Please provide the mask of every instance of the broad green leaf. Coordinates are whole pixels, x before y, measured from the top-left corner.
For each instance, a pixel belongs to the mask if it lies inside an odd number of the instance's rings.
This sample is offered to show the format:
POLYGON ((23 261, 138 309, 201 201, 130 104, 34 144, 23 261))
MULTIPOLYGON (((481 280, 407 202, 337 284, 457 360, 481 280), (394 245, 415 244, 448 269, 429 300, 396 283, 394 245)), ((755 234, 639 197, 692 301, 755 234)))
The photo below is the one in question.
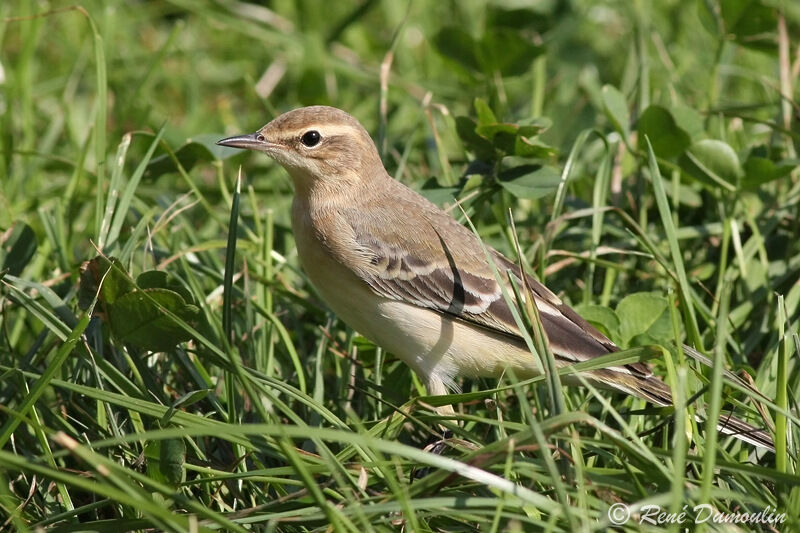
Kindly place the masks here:
POLYGON ((119 297, 136 289, 136 285, 130 280, 125 269, 119 260, 113 257, 98 256, 93 259, 82 264, 80 271, 79 305, 80 309, 87 309, 102 283, 102 290, 99 297, 100 307, 113 305, 119 297))
POLYGON ((492 143, 497 151, 504 155, 514 155, 517 138, 516 132, 512 133, 503 131, 499 131, 492 137, 492 143))
POLYGON ((666 108, 656 105, 651 105, 642 114, 638 123, 639 142, 643 144, 645 135, 649 138, 655 152, 658 157, 669 159, 681 154, 690 144, 691 139, 688 133, 678 126, 673 116, 666 108))
POLYGON ((149 270, 141 273, 136 279, 137 286, 141 289, 147 289, 156 288, 167 289, 176 292, 180 295, 189 303, 194 303, 194 300, 189 290, 175 278, 169 275, 166 271, 154 270, 149 270))
POLYGON ((700 139, 705 135, 705 129, 703 116, 694 108, 684 105, 677 105, 670 108, 670 112, 678 127, 686 132, 693 142, 700 139))
MULTIPOLYGON (((485 100, 481 98, 475 98, 474 105, 478 119, 478 129, 486 125, 493 125, 497 123, 497 118, 485 100)), ((485 135, 482 132, 481 135, 485 135)))
POLYGON ((479 124, 476 129, 476 133, 492 141, 496 135, 504 133, 513 136, 517 136, 518 128, 515 124, 499 123, 492 123, 488 124, 479 124))
POLYGON ((486 161, 491 161, 495 159, 495 150, 490 141, 480 135, 476 131, 477 123, 473 118, 462 116, 456 118, 456 130, 466 149, 470 151, 479 159, 486 161))
POLYGON ((610 85, 605 85, 602 89, 602 96, 604 111, 615 129, 626 139, 629 137, 629 133, 630 116, 627 103, 624 95, 616 88, 610 85))
POLYGON ((165 271, 155 270, 151 270, 143 272, 137 276, 136 282, 139 288, 143 289, 156 288, 166 288, 168 275, 165 271))
POLYGON ((533 165, 523 165, 500 172, 499 183, 503 187, 516 197, 530 199, 540 198, 555 192, 560 183, 560 174, 553 167, 533 165))
POLYGON ((494 114, 484 100, 476 98, 474 104, 479 121, 466 117, 460 117, 456 119, 457 132, 468 148, 475 153, 478 158, 487 161, 491 161, 502 155, 513 155, 531 158, 547 159, 555 154, 555 149, 534 137, 549 127, 551 123, 548 119, 542 118, 531 119, 520 123, 504 123, 498 122, 494 114))
POLYGON ((769 159, 756 156, 750 156, 746 161, 743 168, 744 176, 741 181, 741 187, 748 189, 754 189, 766 183, 789 175, 796 166, 792 164, 782 163, 776 164, 769 159))
POLYGON ((544 128, 540 125, 527 125, 521 126, 510 123, 479 124, 475 130, 476 134, 490 141, 494 148, 504 154, 532 158, 547 158, 557 153, 555 149, 535 138, 535 134, 544 128))
POLYGON ((716 270, 716 265, 710 262, 705 262, 695 267, 690 271, 690 275, 692 280, 696 280, 703 281, 711 278, 715 274, 716 270))
POLYGON ((688 174, 701 182, 714 187, 721 187, 727 190, 735 190, 742 174, 742 169, 735 151, 725 142, 713 139, 705 139, 692 144, 679 161, 682 169, 688 174))
POLYGON ((628 344, 634 337, 647 334, 655 340, 670 334, 671 326, 668 308, 668 300, 659 294, 647 292, 640 292, 628 295, 620 301, 616 309, 616 314, 620 322, 619 332, 624 344, 628 344))
POLYGON ((519 135, 515 138, 514 143, 513 154, 522 157, 544 159, 552 157, 556 154, 556 149, 544 143, 537 138, 529 139, 519 135))
POLYGON ((524 137, 531 137, 539 134, 549 129, 552 125, 552 121, 546 117, 537 117, 530 119, 523 119, 518 122, 518 134, 524 137))
POLYGON ((184 322, 194 327, 201 323, 201 314, 199 308, 193 305, 192 298, 183 286, 165 272, 147 271, 141 274, 137 280, 140 285, 132 281, 118 259, 99 256, 82 264, 79 294, 79 305, 86 308, 102 284, 99 296, 99 304, 94 310, 109 325, 112 335, 117 339, 151 351, 165 351, 173 348, 179 343, 192 338, 179 321, 184 322), (159 306, 174 314, 178 320, 165 313, 159 306))
POLYGON ((189 304, 176 292, 165 289, 146 289, 130 292, 118 298, 113 305, 108 306, 109 322, 113 336, 123 342, 128 342, 141 348, 152 351, 168 351, 181 342, 191 340, 191 336, 178 322, 160 309, 159 305, 172 313, 188 324, 196 324, 200 318, 200 310, 197 306, 189 304))
POLYGON ((612 340, 619 337, 620 320, 615 311, 605 306, 589 304, 576 306, 576 310, 580 315, 612 340))

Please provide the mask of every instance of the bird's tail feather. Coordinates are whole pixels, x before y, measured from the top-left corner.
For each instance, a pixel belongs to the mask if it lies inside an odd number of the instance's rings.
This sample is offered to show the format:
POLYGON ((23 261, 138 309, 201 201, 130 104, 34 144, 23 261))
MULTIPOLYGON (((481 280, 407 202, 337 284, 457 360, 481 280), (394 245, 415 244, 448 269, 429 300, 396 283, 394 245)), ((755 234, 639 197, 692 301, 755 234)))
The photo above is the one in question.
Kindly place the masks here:
MULTIPOLYGON (((600 383, 644 399, 656 405, 664 407, 673 405, 673 400, 670 388, 659 377, 652 375, 638 375, 634 373, 623 373, 610 369, 606 369, 593 377, 600 383)), ((742 441, 775 452, 773 441, 769 433, 729 414, 722 414, 717 425, 718 431, 726 435, 732 436, 742 441)), ((697 414, 697 420, 703 423, 704 419, 697 414)))

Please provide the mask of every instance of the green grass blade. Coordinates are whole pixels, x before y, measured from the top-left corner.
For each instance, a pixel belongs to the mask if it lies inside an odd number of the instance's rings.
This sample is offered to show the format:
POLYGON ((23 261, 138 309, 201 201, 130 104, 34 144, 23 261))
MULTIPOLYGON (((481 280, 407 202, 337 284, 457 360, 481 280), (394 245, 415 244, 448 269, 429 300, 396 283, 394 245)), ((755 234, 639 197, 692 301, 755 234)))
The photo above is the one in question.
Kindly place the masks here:
POLYGON ((682 305, 688 321, 688 335, 696 347, 702 351, 702 342, 691 296, 692 292, 689 285, 677 236, 666 195, 662 177, 650 141, 646 138, 648 149, 648 166, 658 209, 669 246, 675 273, 677 275, 682 305))

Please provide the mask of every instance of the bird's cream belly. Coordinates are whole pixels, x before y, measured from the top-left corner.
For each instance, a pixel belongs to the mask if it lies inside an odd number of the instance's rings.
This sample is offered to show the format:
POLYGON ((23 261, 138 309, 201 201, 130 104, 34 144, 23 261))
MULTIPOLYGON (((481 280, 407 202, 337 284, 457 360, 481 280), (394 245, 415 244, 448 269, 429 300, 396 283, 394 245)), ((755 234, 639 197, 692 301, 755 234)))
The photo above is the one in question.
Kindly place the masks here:
POLYGON ((498 377, 510 367, 522 378, 536 373, 536 361, 530 352, 504 337, 492 334, 483 329, 438 313, 401 302, 384 300, 375 306, 375 314, 381 318, 377 327, 368 333, 354 323, 352 327, 402 359, 424 377, 435 376, 451 387, 456 377, 498 377))
MULTIPOLYGON (((312 283, 332 310, 352 328, 407 363, 431 386, 440 389, 442 385, 452 388, 457 377, 498 377, 510 367, 520 379, 539 374, 536 358, 528 350, 504 336, 436 312, 406 303, 378 296, 361 280, 329 256, 319 246, 307 246, 301 236, 297 241, 301 262, 312 283)), ((429 390, 430 393, 444 393, 444 390, 429 390)))

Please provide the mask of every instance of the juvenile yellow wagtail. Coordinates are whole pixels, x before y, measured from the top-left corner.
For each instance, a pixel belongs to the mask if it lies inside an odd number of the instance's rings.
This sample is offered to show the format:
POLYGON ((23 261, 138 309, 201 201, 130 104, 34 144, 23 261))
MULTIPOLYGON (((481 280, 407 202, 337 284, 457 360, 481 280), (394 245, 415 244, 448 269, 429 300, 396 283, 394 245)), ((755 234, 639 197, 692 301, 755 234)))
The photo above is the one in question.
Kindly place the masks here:
MULTIPOLYGON (((292 223, 300 261, 311 281, 333 311, 355 330, 403 360, 423 379, 430 394, 446 394, 458 377, 498 377, 509 368, 521 379, 541 374, 538 361, 528 349, 478 237, 424 197, 389 176, 367 131, 350 115, 333 107, 313 106, 282 114, 255 133, 220 140, 219 145, 262 151, 282 165, 291 176, 296 190, 292 208, 292 223)), ((530 287, 551 348, 559 365, 569 365, 617 351, 618 347, 530 275, 525 279, 530 287)), ((626 392, 661 406, 672 405, 671 391, 643 362, 586 372, 585 377, 594 384, 626 392)), ((724 416, 719 430, 753 444, 772 449, 769 435, 738 419, 724 416)), ((509 270, 519 279, 522 275, 518 266, 495 250, 487 247, 493 263, 503 275, 509 270)))

